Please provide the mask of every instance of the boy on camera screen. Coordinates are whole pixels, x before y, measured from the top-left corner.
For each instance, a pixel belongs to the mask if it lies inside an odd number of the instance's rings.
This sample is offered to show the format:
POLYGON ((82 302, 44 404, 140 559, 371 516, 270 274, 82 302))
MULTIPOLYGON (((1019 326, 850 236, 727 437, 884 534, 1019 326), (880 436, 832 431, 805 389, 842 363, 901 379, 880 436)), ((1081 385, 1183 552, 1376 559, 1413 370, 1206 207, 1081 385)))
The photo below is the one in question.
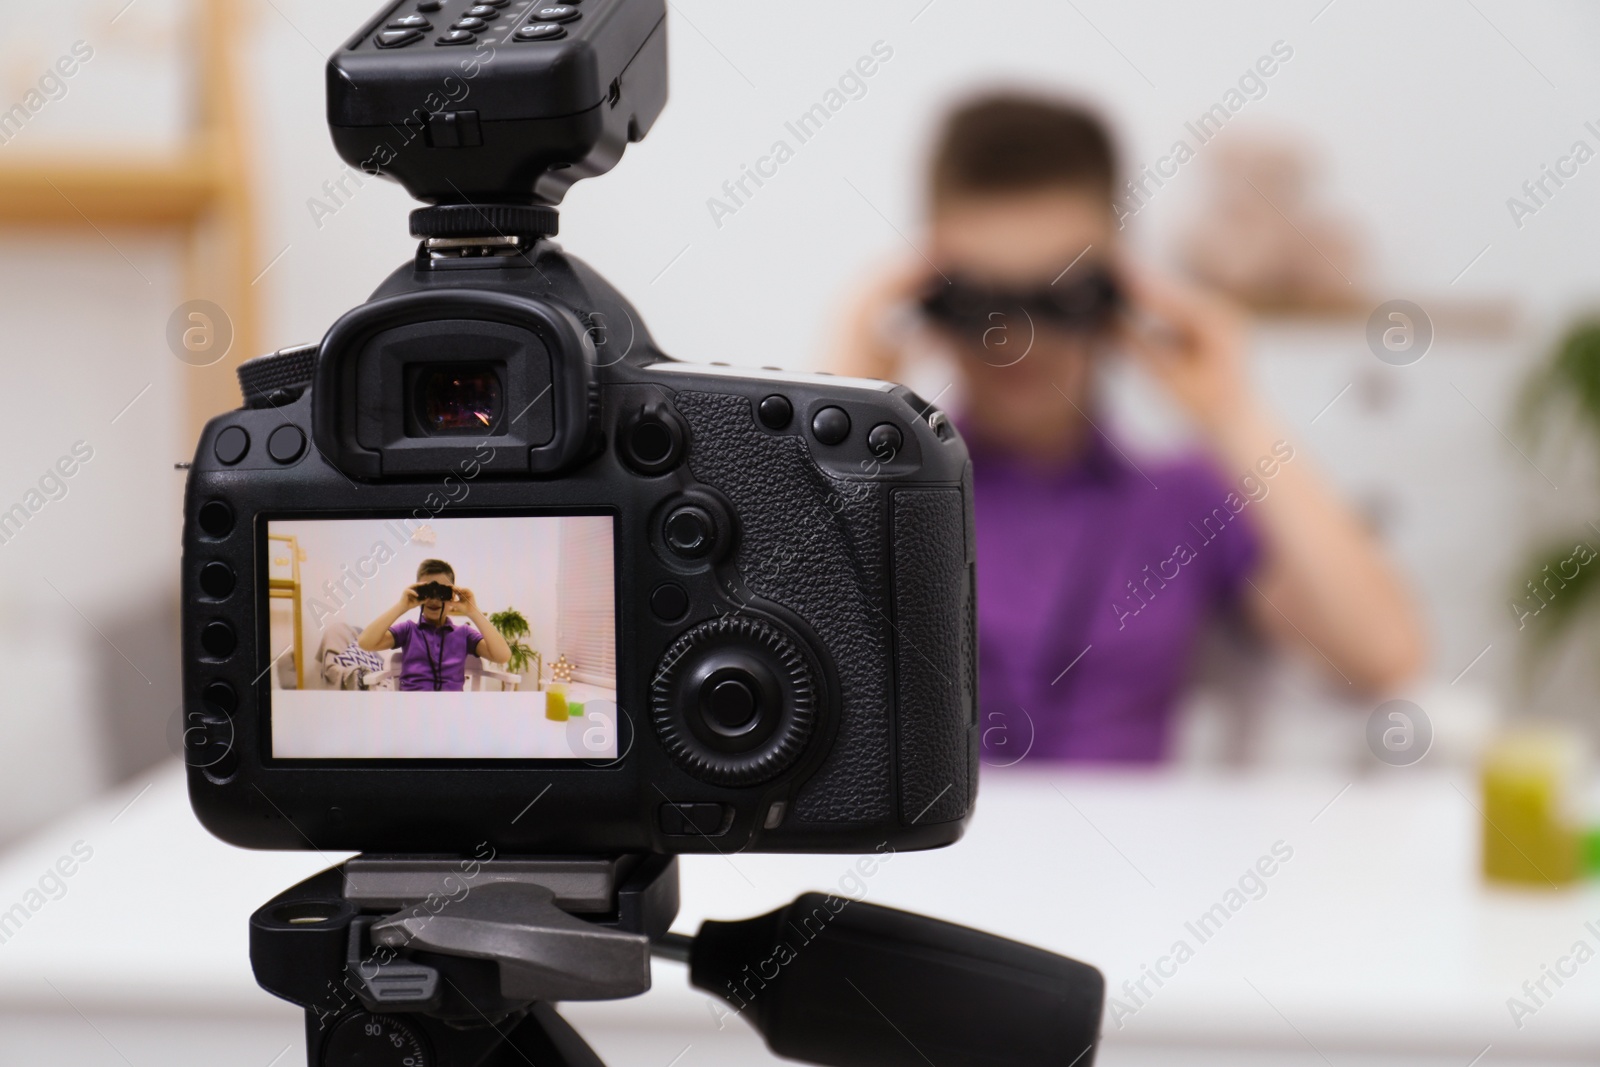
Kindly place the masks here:
POLYGON ((398 687, 402 691, 461 691, 465 684, 465 658, 470 654, 492 662, 504 663, 511 658, 510 647, 478 606, 472 589, 456 586, 454 569, 444 560, 426 559, 418 566, 416 584, 406 587, 398 601, 369 624, 358 638, 359 647, 367 651, 402 650, 398 687), (420 606, 418 620, 400 620, 400 615, 420 606), (454 625, 449 616, 465 616, 471 625, 454 625))

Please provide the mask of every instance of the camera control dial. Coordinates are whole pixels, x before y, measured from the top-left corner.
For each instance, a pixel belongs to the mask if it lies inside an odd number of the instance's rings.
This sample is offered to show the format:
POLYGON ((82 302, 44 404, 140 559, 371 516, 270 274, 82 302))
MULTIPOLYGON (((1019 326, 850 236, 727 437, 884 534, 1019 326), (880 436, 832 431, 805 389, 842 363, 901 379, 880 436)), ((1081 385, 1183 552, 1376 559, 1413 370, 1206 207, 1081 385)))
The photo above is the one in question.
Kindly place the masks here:
POLYGON ((814 729, 818 691, 813 670, 798 641, 774 623, 747 616, 726 616, 697 625, 678 638, 664 655, 652 686, 652 721, 667 753, 688 773, 710 783, 727 786, 744 786, 769 781, 796 763, 814 729))

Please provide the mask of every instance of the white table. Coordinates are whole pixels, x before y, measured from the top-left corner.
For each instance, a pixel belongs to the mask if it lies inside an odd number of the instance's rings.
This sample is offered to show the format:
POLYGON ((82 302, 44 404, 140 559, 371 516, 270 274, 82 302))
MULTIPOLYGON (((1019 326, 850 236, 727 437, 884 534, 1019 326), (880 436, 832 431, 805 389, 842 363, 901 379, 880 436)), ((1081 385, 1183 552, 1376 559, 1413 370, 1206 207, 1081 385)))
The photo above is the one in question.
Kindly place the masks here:
MULTIPOLYGON (((1119 987, 1186 939, 1194 957, 1161 964, 1171 974, 1119 1028, 1108 1017, 1102 1065, 1467 1064, 1487 1048, 1482 1067, 1592 1062, 1600 1055, 1600 958, 1586 964, 1518 1030, 1505 1003, 1581 938, 1600 948, 1585 922, 1600 924, 1600 891, 1541 892, 1486 890, 1476 876, 1477 800, 1471 777, 1410 768, 1356 781, 1306 775, 1235 780, 1155 774, 989 774, 968 839, 942 852, 898 855, 867 882, 867 899, 961 921, 1086 959, 1104 969, 1116 995, 1134 1003, 1119 987), (1204 944, 1187 928, 1280 841, 1294 853, 1204 944)), ((300 1013, 256 989, 247 962, 246 917, 260 902, 343 855, 242 852, 213 841, 190 816, 179 770, 174 767, 44 830, 0 860, 0 909, 43 902, 0 946, 0 1063, 93 1067, 299 1064, 300 1013), (79 840, 94 851, 51 897, 28 895, 79 840)), ((572 1006, 567 1012, 615 1067, 706 1067, 773 1062, 742 1022, 718 1028, 705 996, 687 987, 681 967, 660 962, 653 992, 629 1002, 572 1006)), ((694 857, 684 861, 682 931, 709 917, 744 917, 780 905, 805 888, 839 888, 850 857, 694 857)))

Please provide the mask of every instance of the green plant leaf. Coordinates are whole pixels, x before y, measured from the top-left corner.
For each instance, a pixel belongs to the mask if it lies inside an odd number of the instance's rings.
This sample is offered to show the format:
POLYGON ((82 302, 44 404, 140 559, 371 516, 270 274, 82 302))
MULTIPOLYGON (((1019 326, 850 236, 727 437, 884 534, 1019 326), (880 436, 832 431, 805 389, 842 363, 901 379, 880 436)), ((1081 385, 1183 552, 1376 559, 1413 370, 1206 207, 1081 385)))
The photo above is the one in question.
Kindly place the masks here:
POLYGON ((503 611, 490 614, 489 618, 501 635, 509 642, 517 638, 528 636, 531 631, 530 626, 525 616, 513 607, 509 607, 503 611))
POLYGON ((1523 584, 1512 590, 1511 609, 1531 638, 1527 648, 1536 656, 1545 653, 1573 630, 1584 610, 1600 598, 1600 560, 1589 543, 1576 538, 1551 545, 1535 553, 1523 569, 1523 584), (1587 555, 1588 563, 1580 562, 1587 555))
POLYGON ((1600 439, 1600 317, 1590 317, 1578 321, 1563 335, 1543 367, 1530 377, 1519 404, 1518 423, 1536 437, 1543 437, 1551 430, 1552 416, 1566 416, 1576 424, 1575 428, 1594 439, 1600 439))

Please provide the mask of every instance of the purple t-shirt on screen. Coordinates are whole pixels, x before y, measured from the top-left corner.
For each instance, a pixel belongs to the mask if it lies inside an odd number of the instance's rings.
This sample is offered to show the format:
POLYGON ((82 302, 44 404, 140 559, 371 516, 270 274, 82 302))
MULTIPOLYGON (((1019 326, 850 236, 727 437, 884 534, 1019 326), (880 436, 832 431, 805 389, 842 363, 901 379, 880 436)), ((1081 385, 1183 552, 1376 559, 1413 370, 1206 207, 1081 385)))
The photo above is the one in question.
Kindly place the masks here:
POLYGON ((1135 464, 1097 434, 1082 457, 1067 467, 1045 471, 973 445, 980 663, 980 722, 988 765, 1044 760, 1154 762, 1166 756, 1174 708, 1188 675, 1194 645, 1208 616, 1235 601, 1261 555, 1245 498, 1198 458, 1135 464))
POLYGON ((397 648, 402 650, 398 688, 403 691, 462 691, 465 683, 464 670, 466 656, 474 653, 483 635, 470 625, 454 625, 447 616, 439 626, 421 625, 415 620, 400 620, 389 628, 397 648))

